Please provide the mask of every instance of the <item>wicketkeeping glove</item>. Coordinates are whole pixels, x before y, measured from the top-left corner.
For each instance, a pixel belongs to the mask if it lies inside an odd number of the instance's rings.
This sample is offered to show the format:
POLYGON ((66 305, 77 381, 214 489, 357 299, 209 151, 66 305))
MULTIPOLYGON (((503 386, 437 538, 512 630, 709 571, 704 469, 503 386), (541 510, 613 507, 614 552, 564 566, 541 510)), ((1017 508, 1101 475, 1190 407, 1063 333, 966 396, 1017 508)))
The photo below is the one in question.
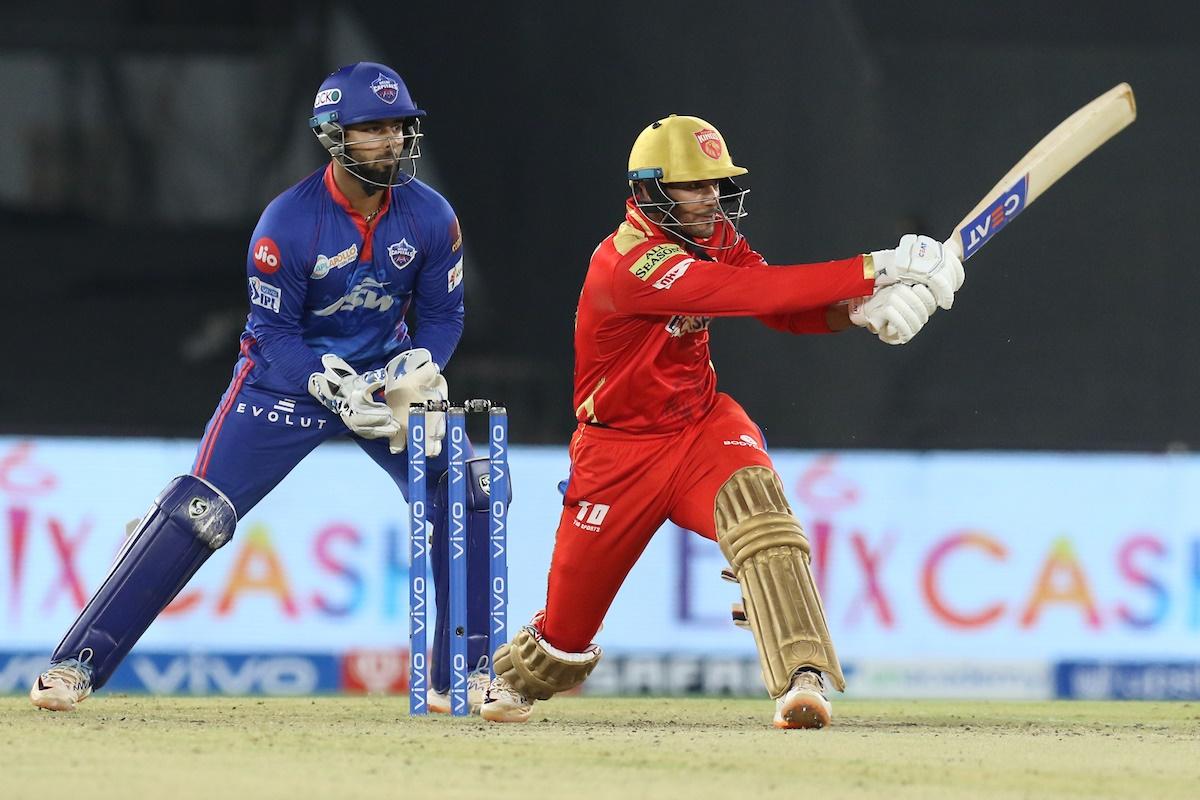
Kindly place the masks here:
MULTIPOLYGON (((389 448, 392 453, 402 452, 407 445, 409 405, 416 403, 441 402, 448 398, 448 386, 436 363, 432 362, 430 352, 424 348, 416 348, 402 353, 393 358, 384 369, 386 373, 385 398, 400 428, 390 439, 389 448)), ((432 458, 440 454, 446 429, 445 412, 427 412, 425 422, 425 449, 427 457, 432 458)))
POLYGON ((364 438, 389 438, 397 432, 398 425, 390 409, 384 403, 374 400, 373 393, 385 385, 385 376, 383 370, 374 370, 360 375, 343 359, 333 354, 324 354, 321 360, 324 369, 323 373, 314 372, 309 376, 308 390, 310 394, 341 418, 344 423, 353 433, 364 438))

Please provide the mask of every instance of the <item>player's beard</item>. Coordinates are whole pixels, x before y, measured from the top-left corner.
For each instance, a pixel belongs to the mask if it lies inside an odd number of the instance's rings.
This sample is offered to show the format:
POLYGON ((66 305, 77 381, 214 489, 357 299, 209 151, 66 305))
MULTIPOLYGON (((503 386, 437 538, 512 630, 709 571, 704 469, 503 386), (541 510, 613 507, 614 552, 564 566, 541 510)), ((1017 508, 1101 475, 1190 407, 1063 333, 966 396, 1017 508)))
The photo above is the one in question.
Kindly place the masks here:
POLYGON ((358 165, 354 172, 367 196, 372 196, 393 184, 400 171, 399 159, 391 160, 390 166, 385 162, 377 164, 358 165))

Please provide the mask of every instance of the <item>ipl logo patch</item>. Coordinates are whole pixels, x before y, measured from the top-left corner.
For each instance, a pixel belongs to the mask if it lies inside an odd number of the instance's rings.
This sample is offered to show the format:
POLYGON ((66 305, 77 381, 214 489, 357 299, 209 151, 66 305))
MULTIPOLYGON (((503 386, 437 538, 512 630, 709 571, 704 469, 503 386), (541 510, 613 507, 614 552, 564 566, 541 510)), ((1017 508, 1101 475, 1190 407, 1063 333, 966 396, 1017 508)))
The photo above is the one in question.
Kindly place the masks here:
POLYGON ((413 247, 407 243, 406 239, 402 239, 401 241, 390 245, 388 248, 388 254, 394 266, 398 269, 402 270, 411 263, 417 252, 416 248, 413 247))
POLYGON ((705 155, 715 160, 720 158, 723 152, 722 142, 719 133, 712 129, 705 128, 693 133, 701 149, 705 155))
POLYGON ((381 73, 369 86, 379 99, 388 104, 393 104, 398 97, 399 89, 398 83, 385 75, 381 73))

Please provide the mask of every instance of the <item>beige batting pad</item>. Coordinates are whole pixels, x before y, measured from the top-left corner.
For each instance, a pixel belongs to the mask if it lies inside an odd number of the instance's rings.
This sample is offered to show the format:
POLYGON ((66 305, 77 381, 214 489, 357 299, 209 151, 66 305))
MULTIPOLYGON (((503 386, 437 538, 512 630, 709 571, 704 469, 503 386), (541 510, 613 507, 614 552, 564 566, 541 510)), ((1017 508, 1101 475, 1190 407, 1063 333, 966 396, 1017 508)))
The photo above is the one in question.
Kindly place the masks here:
POLYGON ((741 586, 747 620, 757 643, 765 682, 772 697, 778 698, 786 692, 795 669, 810 666, 828 674, 840 691, 846 684, 831 640, 809 562, 809 545, 799 524, 789 508, 778 476, 769 468, 756 466, 739 469, 720 489, 715 500, 715 522, 719 544, 741 586))
POLYGON ((494 666, 496 677, 502 677, 518 691, 527 697, 537 700, 547 700, 557 693, 576 687, 586 679, 599 661, 601 654, 598 646, 584 654, 555 653, 527 626, 517 633, 510 642, 500 646, 494 653, 494 666))

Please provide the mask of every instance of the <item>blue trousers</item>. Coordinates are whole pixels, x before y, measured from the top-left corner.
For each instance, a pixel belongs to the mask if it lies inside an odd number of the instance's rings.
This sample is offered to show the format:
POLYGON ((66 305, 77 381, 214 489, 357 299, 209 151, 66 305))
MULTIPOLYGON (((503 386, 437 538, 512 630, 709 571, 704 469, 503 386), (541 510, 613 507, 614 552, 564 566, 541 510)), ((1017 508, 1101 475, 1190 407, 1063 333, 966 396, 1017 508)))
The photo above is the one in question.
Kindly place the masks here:
MULTIPOLYGON (((206 428, 190 472, 224 495, 240 520, 305 457, 322 442, 335 437, 349 437, 389 474, 404 496, 407 492, 408 461, 405 454, 391 454, 386 439, 368 440, 353 436, 338 417, 306 393, 285 395, 245 383, 254 364, 244 357, 235 367, 233 379, 206 428)), ((173 520, 172 509, 146 519, 120 559, 55 651, 53 661, 76 657, 89 651, 96 655, 94 686, 99 689, 156 615, 166 606, 211 553, 173 520)), ((443 693, 450 685, 447 537, 448 521, 444 502, 436 502, 434 493, 448 466, 448 448, 427 463, 434 541, 431 549, 436 610, 430 684, 443 693)), ((486 514, 468 514, 468 667, 485 666, 490 653, 489 618, 488 527, 486 514)), ((177 479, 159 496, 174 501, 177 494, 202 485, 197 482, 180 486, 177 479)), ((468 441, 467 457, 473 455, 468 441)))

